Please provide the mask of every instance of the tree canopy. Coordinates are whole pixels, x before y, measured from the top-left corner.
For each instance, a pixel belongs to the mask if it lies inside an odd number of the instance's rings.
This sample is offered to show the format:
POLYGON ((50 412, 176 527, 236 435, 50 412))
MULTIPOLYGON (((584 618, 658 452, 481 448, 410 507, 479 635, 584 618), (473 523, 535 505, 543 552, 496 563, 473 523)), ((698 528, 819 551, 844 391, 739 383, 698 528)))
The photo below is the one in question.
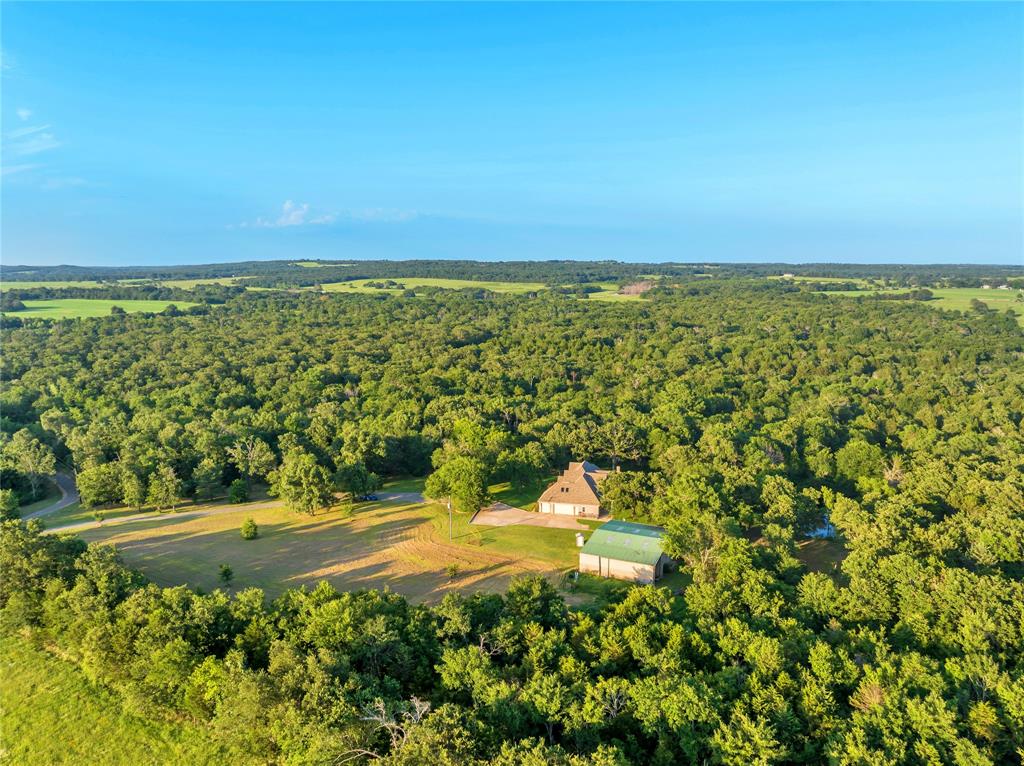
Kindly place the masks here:
POLYGON ((637 586, 592 609, 570 609, 549 581, 527 578, 500 595, 450 595, 436 605, 415 605, 388 591, 337 592, 327 586, 289 592, 269 604, 258 591, 200 593, 156 586, 121 565, 114 552, 11 520, 0 534, 0 603, 7 618, 38 634, 138 709, 206 722, 240 762, 663 764, 1002 764, 1020 761, 1024 744, 1024 585, 1024 334, 1011 317, 995 312, 939 312, 910 299, 842 301, 768 282, 712 279, 656 288, 648 300, 600 304, 554 293, 517 297, 467 291, 414 297, 304 294, 240 294, 202 314, 110 317, 3 329, 2 479, 27 500, 32 479, 54 471, 45 454, 74 468, 88 502, 152 502, 168 507, 180 499, 262 477, 296 510, 311 512, 329 503, 335 488, 358 494, 378 476, 429 475, 426 492, 468 511, 482 503, 490 481, 528 482, 580 458, 621 468, 606 489, 618 515, 665 526, 668 546, 689 577, 681 592, 637 586), (833 531, 846 556, 834 571, 810 571, 796 556, 809 534, 833 531))

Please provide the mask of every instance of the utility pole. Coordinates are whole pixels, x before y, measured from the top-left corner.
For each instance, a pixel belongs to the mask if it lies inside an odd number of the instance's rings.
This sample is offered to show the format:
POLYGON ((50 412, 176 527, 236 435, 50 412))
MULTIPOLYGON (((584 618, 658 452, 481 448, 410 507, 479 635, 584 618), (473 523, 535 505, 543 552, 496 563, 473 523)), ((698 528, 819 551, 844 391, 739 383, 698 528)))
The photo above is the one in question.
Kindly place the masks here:
POLYGON ((452 505, 450 497, 447 502, 448 513, 449 517, 449 540, 452 541, 453 539, 453 528, 452 505))

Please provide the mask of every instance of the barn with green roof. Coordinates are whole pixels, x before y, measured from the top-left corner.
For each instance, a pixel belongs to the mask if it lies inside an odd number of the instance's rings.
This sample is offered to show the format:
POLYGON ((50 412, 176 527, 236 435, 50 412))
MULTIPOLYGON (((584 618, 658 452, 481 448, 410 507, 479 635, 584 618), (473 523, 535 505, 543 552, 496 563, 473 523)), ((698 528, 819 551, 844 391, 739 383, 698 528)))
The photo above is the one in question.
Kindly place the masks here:
POLYGON ((666 567, 671 566, 673 560, 664 552, 663 545, 664 530, 660 527, 624 521, 612 520, 597 528, 579 551, 579 571, 613 578, 629 580, 640 583, 653 583, 664 574, 666 567))

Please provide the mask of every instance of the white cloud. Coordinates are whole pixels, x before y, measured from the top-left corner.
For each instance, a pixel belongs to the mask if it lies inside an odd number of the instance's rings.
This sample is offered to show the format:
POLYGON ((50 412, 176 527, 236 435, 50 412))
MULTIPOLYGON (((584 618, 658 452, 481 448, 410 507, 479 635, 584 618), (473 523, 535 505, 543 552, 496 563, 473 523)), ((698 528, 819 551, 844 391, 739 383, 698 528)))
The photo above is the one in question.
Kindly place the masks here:
POLYGON ((311 225, 324 225, 332 223, 337 216, 332 213, 324 213, 311 216, 311 211, 309 203, 296 203, 291 200, 286 200, 282 206, 281 213, 277 218, 271 219, 259 217, 252 223, 244 222, 238 225, 241 229, 251 226, 257 228, 276 228, 297 227, 311 225))
POLYGON ((10 138, 21 138, 41 132, 51 130, 51 125, 43 125, 41 126, 31 126, 15 129, 8 132, 7 135, 10 138))
MULTIPOLYGON (((5 161, 2 167, 2 175, 6 182, 9 177, 17 176, 17 184, 35 183, 43 190, 57 190, 88 185, 87 181, 80 177, 62 174, 59 168, 53 168, 50 164, 40 161, 40 156, 63 145, 49 124, 41 125, 24 125, 2 134, 2 153, 5 161)), ((33 116, 32 110, 24 107, 16 109, 16 115, 25 122, 33 116)))
POLYGON ((346 214, 346 218, 352 221, 363 222, 388 222, 392 223, 409 221, 418 217, 417 211, 411 211, 382 208, 365 208, 367 209, 354 210, 350 211, 346 214))
POLYGON ((89 185, 85 179, 78 177, 54 177, 43 180, 42 187, 44 190, 51 191, 64 189, 84 186, 89 185))
POLYGON ((414 211, 406 211, 382 208, 373 208, 359 209, 337 212, 314 212, 308 203, 297 203, 288 199, 282 206, 281 213, 277 218, 270 219, 259 217, 251 222, 244 222, 235 226, 230 224, 227 228, 279 228, 330 225, 340 221, 360 223, 402 222, 412 220, 419 215, 414 211))
POLYGON ((4 165, 0 174, 5 177, 29 171, 38 168, 40 165, 29 163, 20 163, 22 164, 8 165, 4 165))
POLYGON ((16 129, 8 132, 5 152, 19 156, 27 156, 51 150, 60 146, 60 142, 51 130, 51 125, 33 126, 16 129))

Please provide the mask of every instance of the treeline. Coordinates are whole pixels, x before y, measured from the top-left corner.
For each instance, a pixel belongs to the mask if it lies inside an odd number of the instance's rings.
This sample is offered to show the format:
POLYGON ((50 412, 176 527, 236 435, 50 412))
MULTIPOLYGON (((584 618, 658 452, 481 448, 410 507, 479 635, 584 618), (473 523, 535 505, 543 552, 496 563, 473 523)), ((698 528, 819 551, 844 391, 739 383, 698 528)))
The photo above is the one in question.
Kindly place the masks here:
POLYGON ((852 490, 860 477, 840 468, 836 455, 850 443, 871 445, 863 475, 877 481, 893 460, 957 459, 948 447, 962 432, 984 434, 976 455, 1014 448, 1015 443, 990 435, 1020 431, 1020 332, 1012 318, 992 312, 959 317, 900 302, 836 302, 766 281, 751 287, 707 280, 676 291, 658 287, 649 303, 595 305, 552 294, 529 299, 493 295, 485 301, 460 293, 413 299, 303 294, 240 296, 202 316, 126 316, 72 323, 36 324, 3 331, 2 440, 24 429, 75 469, 86 496, 97 503, 137 501, 158 477, 171 477, 181 495, 200 499, 221 494, 234 480, 264 480, 292 451, 335 475, 422 475, 440 467, 436 453, 475 459, 485 479, 562 468, 568 460, 583 458, 666 474, 681 449, 697 450, 700 464, 713 469, 726 506, 763 513, 760 492, 764 472, 779 473, 798 488, 852 490), (257 472, 249 472, 231 452, 256 440, 271 456, 257 472), (921 455, 907 438, 920 427, 928 432, 921 455))
POLYGON ((518 583, 504 596, 451 597, 437 607, 412 606, 390 593, 293 592, 267 606, 255 592, 200 594, 145 585, 107 553, 12 522, 3 528, 4 612, 136 704, 209 722, 235 757, 282 763, 332 763, 350 758, 389 763, 675 763, 1000 764, 1019 761, 1024 744, 1024 595, 1021 563, 1024 559, 1024 336, 1012 317, 992 312, 939 312, 912 300, 837 300, 785 285, 711 279, 652 291, 649 301, 593 304, 546 291, 534 298, 454 292, 413 299, 288 293, 233 298, 202 316, 128 316, 4 329, 1 396, 4 474, 26 482, 46 450, 75 469, 84 497, 167 502, 263 478, 301 511, 345 481, 354 493, 381 476, 429 473, 428 490, 471 510, 497 476, 522 483, 577 458, 623 467, 604 487, 615 516, 665 524, 669 549, 692 579, 680 597, 641 587, 599 613, 571 611, 541 580, 518 583), (805 535, 828 520, 848 553, 836 571, 810 573, 795 557, 805 535))
POLYGON ((852 281, 871 280, 884 285, 905 287, 926 286, 979 287, 983 284, 1002 283, 1011 279, 1024 280, 1024 266, 946 265, 771 264, 689 263, 628 263, 612 261, 516 261, 492 262, 437 260, 377 261, 317 261, 315 266, 301 266, 291 261, 257 261, 216 264, 143 267, 0 266, 0 280, 11 285, 18 281, 68 281, 91 280, 106 281, 132 279, 161 280, 246 277, 249 285, 278 288, 312 287, 318 284, 358 279, 391 280, 414 277, 449 278, 489 281, 538 282, 553 286, 599 282, 631 283, 655 275, 684 280, 711 275, 720 278, 760 278, 790 274, 797 276, 839 278, 852 281))
POLYGON ((0 300, 48 300, 74 298, 117 300, 162 300, 216 304, 222 303, 247 291, 242 287, 211 284, 200 285, 187 289, 176 287, 144 284, 140 285, 112 283, 94 287, 59 287, 51 288, 43 286, 19 287, 17 281, 5 284, 0 300))

